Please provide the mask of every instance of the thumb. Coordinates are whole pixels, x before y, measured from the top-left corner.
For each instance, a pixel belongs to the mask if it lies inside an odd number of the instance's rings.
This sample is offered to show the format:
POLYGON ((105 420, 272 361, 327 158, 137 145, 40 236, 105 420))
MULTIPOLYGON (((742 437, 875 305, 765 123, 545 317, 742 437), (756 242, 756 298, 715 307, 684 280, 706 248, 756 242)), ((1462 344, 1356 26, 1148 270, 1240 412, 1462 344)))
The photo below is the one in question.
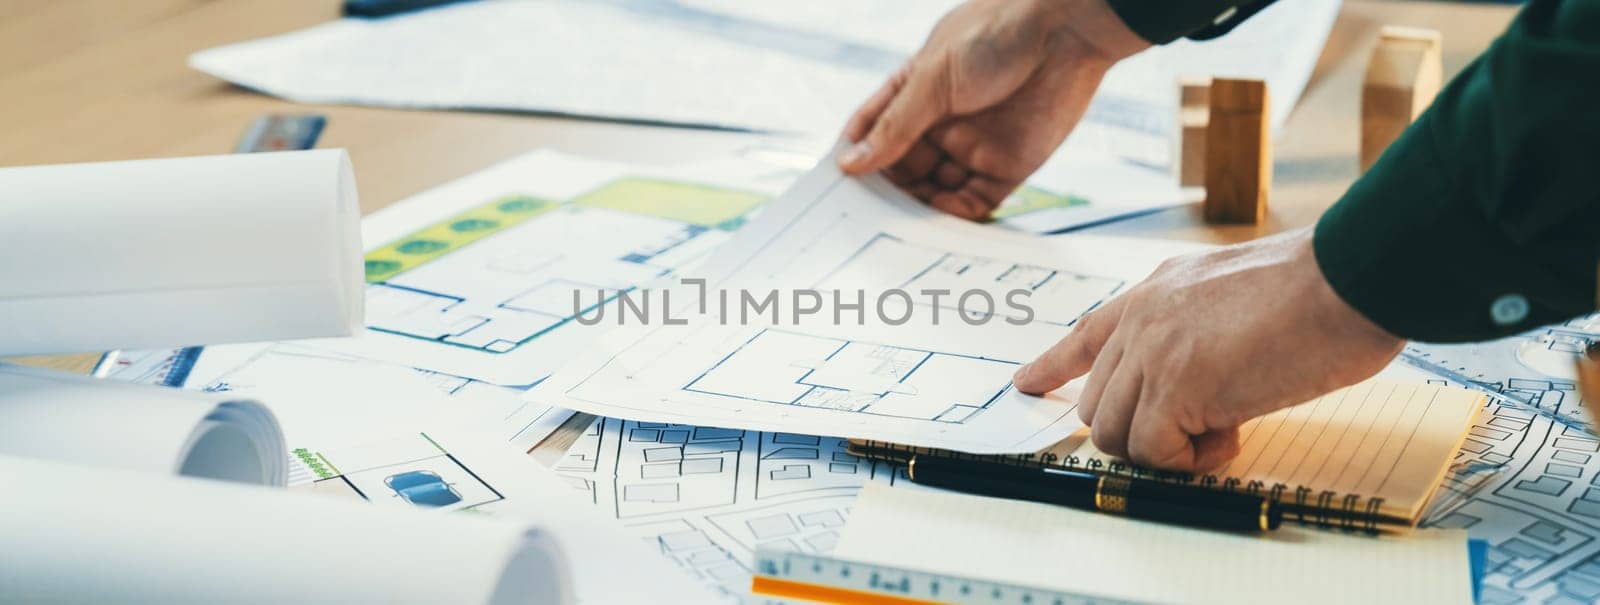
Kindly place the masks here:
POLYGON ((1018 390, 1029 394, 1041 395, 1057 388, 1089 371, 1101 351, 1119 323, 1124 305, 1122 296, 1102 307, 1081 317, 1072 331, 1034 361, 1019 368, 1013 378, 1013 383, 1018 390))
MULTIPOLYGON (((903 85, 895 87, 893 80, 888 87, 892 95, 883 111, 871 123, 870 128, 863 137, 840 156, 839 163, 844 171, 851 174, 861 174, 880 170, 895 163, 912 147, 933 124, 945 117, 949 103, 945 97, 947 88, 942 83, 948 81, 948 74, 938 67, 921 67, 926 62, 920 62, 905 72, 903 85)), ((934 62, 939 66, 945 62, 934 62)))

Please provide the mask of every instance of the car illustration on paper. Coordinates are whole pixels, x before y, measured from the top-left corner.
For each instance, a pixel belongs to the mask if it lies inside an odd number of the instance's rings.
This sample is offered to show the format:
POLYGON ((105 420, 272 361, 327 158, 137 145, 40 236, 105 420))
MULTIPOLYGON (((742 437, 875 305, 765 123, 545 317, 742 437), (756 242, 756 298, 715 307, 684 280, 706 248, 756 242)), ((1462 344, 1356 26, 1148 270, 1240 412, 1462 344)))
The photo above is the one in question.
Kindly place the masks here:
POLYGON ((436 473, 429 471, 409 471, 389 476, 384 481, 386 485, 402 498, 414 505, 426 507, 442 507, 460 502, 463 498, 436 473))

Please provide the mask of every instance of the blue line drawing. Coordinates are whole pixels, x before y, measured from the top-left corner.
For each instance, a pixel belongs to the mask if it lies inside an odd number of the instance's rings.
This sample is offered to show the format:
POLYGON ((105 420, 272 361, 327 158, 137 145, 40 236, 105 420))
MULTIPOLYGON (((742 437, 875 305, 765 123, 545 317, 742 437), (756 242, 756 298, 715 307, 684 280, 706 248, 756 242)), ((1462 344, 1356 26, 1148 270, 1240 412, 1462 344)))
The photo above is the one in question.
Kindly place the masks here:
POLYGON ((1041 265, 1023 264, 989 257, 948 252, 906 241, 886 233, 878 233, 811 287, 820 291, 883 291, 897 289, 913 294, 912 304, 925 307, 935 306, 930 298, 918 295, 924 290, 942 290, 948 293, 937 301, 937 308, 966 313, 973 318, 1000 316, 1004 318, 1025 319, 1024 314, 1008 305, 1005 296, 1015 289, 1029 292, 1027 303, 1036 312, 1033 321, 1069 327, 1082 315, 1110 298, 1127 284, 1120 279, 1077 273, 1041 265), (976 300, 963 310, 959 296, 974 289, 990 293, 993 307, 987 308, 976 300), (883 279, 899 270, 905 278, 891 281, 883 279))
POLYGON ((683 387, 684 391, 769 403, 960 424, 972 419, 1011 389, 1010 377, 1019 364, 1014 361, 809 335, 767 327, 683 387))

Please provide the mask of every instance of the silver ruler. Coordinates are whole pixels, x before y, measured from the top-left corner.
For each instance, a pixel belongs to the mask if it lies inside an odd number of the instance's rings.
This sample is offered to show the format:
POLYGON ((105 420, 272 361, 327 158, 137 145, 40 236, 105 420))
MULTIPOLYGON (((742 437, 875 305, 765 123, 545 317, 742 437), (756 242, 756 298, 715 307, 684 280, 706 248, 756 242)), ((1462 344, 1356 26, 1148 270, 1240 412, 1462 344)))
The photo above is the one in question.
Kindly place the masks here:
POLYGON ((951 575, 931 573, 789 551, 758 549, 756 557, 756 572, 752 580, 752 593, 788 602, 857 603, 864 605, 899 605, 932 603, 1036 605, 1073 605, 1089 603, 1125 603, 1119 601, 1057 591, 951 575))

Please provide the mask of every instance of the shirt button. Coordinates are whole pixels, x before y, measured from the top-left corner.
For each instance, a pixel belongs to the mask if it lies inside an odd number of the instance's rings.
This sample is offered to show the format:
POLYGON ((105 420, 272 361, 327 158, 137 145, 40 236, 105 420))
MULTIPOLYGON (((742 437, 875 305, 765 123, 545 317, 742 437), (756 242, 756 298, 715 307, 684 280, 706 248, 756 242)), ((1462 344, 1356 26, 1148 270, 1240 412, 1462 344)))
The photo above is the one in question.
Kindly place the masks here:
POLYGON ((1507 326, 1519 323, 1527 317, 1530 307, 1526 298, 1519 294, 1505 294, 1494 300, 1490 307, 1491 316, 1496 324, 1502 326, 1507 326))

